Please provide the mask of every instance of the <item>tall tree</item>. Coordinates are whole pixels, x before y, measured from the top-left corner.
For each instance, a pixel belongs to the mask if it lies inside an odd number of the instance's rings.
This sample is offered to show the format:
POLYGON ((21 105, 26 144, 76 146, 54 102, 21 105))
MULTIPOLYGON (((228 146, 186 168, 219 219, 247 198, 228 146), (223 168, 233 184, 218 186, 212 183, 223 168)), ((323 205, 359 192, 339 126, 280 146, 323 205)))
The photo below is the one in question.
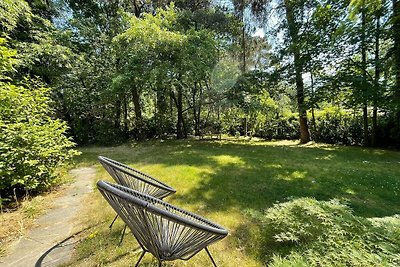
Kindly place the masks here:
POLYGON ((185 138, 187 134, 187 127, 184 114, 188 110, 185 106, 185 99, 190 99, 190 89, 200 85, 207 79, 216 61, 217 55, 217 45, 211 32, 206 30, 187 29, 176 27, 178 15, 172 6, 166 10, 158 9, 156 15, 145 14, 143 18, 132 18, 130 27, 127 31, 115 38, 117 53, 121 55, 120 66, 122 79, 135 86, 143 92, 145 88, 156 87, 158 93, 164 92, 164 86, 157 88, 161 84, 169 84, 169 95, 175 104, 177 117, 176 124, 177 138, 185 138))
POLYGON ((377 146, 378 116, 378 100, 380 96, 381 89, 380 80, 382 70, 381 65, 381 60, 380 56, 381 52, 381 38, 382 34, 381 19, 383 12, 383 4, 376 9, 374 16, 375 22, 375 38, 374 61, 374 67, 375 71, 374 76, 374 81, 373 104, 372 129, 371 136, 371 146, 377 146))
POLYGON ((385 4, 385 1, 353 0, 350 5, 350 11, 349 15, 350 21, 347 33, 351 42, 345 44, 350 47, 356 43, 354 52, 347 55, 351 67, 355 70, 349 77, 353 84, 355 92, 355 103, 360 103, 362 110, 363 134, 363 144, 366 146, 371 144, 376 146, 378 111, 378 100, 381 94, 380 78, 382 66, 380 58, 383 53, 381 50, 381 40, 383 36, 383 30, 381 26, 381 21, 385 4), (369 114, 368 107, 372 105, 373 110, 372 115, 371 140, 369 130, 369 114))
MULTIPOLYGON (((300 139, 301 143, 306 143, 310 141, 310 136, 307 118, 307 107, 305 101, 305 91, 303 78, 305 63, 304 55, 306 51, 303 50, 304 44, 308 40, 302 36, 307 32, 307 24, 308 19, 301 16, 305 14, 306 9, 313 9, 308 6, 306 1, 299 1, 283 0, 276 3, 273 1, 254 1, 252 7, 254 12, 260 16, 266 16, 265 12, 267 11, 272 12, 272 9, 280 14, 278 15, 286 17, 284 23, 275 25, 276 28, 282 27, 285 31, 287 38, 285 41, 287 41, 285 52, 291 56, 293 64, 295 85, 296 85, 296 97, 299 117, 300 131, 300 139)), ((279 31, 275 29, 275 33, 279 31)))
MULTIPOLYGON (((394 65, 395 75, 395 83, 394 98, 394 102, 396 107, 396 111, 397 129, 399 132, 400 128, 400 0, 393 0, 392 26, 393 44, 394 65)), ((400 135, 398 138, 400 139, 400 135)))
POLYGON ((301 48, 299 32, 299 17, 296 21, 294 6, 294 2, 289 0, 284 0, 284 4, 285 12, 287 23, 288 30, 291 42, 291 47, 290 51, 293 56, 294 65, 295 73, 295 80, 297 91, 297 102, 299 115, 300 129, 300 139, 301 143, 306 143, 310 141, 310 136, 308 127, 307 116, 307 109, 305 103, 305 92, 303 79, 304 63, 303 59, 301 57, 301 48))

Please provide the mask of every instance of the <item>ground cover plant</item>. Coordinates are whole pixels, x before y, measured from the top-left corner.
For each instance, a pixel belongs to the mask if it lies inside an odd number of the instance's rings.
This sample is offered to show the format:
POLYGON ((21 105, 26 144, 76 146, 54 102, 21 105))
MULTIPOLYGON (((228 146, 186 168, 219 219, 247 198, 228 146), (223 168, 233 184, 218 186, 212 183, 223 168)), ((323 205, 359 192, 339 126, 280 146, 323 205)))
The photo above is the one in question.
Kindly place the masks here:
MULTIPOLYGON (((399 222, 400 204, 399 200, 400 188, 400 153, 395 151, 312 144, 300 145, 291 141, 274 142, 233 140, 215 141, 186 140, 182 141, 151 141, 138 144, 134 143, 115 147, 90 147, 81 149, 82 155, 77 158, 78 165, 98 165, 98 179, 111 179, 97 162, 97 155, 103 155, 131 165, 164 181, 177 189, 177 193, 167 199, 171 203, 200 214, 228 228, 231 234, 226 238, 210 248, 219 266, 262 266, 266 264, 278 266, 326 266, 330 265, 360 266, 364 263, 377 266, 397 266, 399 258, 399 222)), ((115 214, 96 191, 87 200, 80 226, 90 227, 83 236, 71 265, 76 266, 96 266, 100 265, 125 266, 134 264, 139 256, 138 243, 128 234, 121 247, 117 246, 123 225, 119 220, 110 233, 108 226, 115 214)), ((167 266, 207 266, 211 264, 207 256, 200 253, 188 262, 172 262, 167 266)), ((157 266, 153 257, 146 255, 142 266, 157 266)))

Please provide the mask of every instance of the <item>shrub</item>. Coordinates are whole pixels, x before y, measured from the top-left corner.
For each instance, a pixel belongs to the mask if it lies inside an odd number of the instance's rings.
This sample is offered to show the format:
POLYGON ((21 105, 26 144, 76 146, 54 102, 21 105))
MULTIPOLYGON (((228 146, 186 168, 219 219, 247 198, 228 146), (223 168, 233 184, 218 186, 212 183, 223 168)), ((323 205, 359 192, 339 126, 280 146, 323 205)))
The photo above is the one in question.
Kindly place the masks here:
POLYGON ((40 82, 28 78, 21 82, 16 82, 7 76, 7 73, 12 72, 13 58, 16 52, 7 48, 4 39, 0 38, 0 178, 0 194, 4 197, 2 193, 14 188, 21 188, 27 190, 41 189, 50 185, 55 178, 54 171, 57 166, 77 153, 76 151, 68 149, 74 146, 73 142, 65 136, 67 129, 66 123, 51 117, 52 113, 50 106, 49 90, 43 87, 40 82))
POLYGON ((327 143, 334 144, 357 145, 362 144, 363 137, 362 118, 359 114, 357 115, 352 114, 350 111, 346 110, 336 107, 328 107, 316 113, 315 132, 311 132, 314 141, 327 143))
POLYGON ((0 190, 4 190, 12 188, 37 189, 44 188, 51 184, 54 177, 53 171, 60 163, 77 153, 73 150, 68 149, 75 145, 71 140, 64 136, 68 128, 65 123, 50 117, 48 89, 38 86, 18 86, 7 83, 0 83, 0 178, 0 190))
POLYGON ((400 216, 396 216, 377 219, 369 219, 355 216, 349 208, 335 200, 329 201, 319 201, 308 198, 301 198, 281 204, 277 204, 270 208, 260 217, 263 228, 262 250, 266 261, 270 261, 269 266, 400 266, 400 216), (271 251, 275 251, 276 255, 270 255, 271 251))
POLYGON ((271 120, 267 121, 263 131, 260 131, 260 137, 271 139, 298 139, 300 135, 299 128, 299 122, 297 117, 293 116, 281 116, 283 117, 273 118, 271 120))

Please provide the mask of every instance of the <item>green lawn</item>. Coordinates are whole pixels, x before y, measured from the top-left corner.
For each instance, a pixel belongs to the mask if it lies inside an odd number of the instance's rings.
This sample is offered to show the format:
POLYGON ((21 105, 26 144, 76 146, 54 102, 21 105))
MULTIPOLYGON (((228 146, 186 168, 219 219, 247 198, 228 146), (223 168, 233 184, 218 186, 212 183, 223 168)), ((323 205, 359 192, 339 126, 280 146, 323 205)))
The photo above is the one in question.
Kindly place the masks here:
MULTIPOLYGON (((103 155, 125 163, 154 176, 177 189, 177 193, 166 200, 174 204, 202 215, 228 228, 231 235, 210 248, 219 266, 262 266, 259 244, 259 227, 247 216, 253 212, 264 211, 275 203, 301 197, 312 197, 318 200, 329 200, 335 198, 346 201, 356 215, 364 217, 379 217, 390 216, 400 212, 400 153, 395 151, 323 145, 315 145, 301 146, 291 141, 268 142, 260 141, 209 141, 185 140, 183 141, 156 141, 113 147, 90 147, 81 149, 82 155, 77 158, 78 165, 86 166, 98 164, 98 179, 110 179, 97 162, 97 155, 103 155)), ((134 265, 140 253, 135 250, 138 246, 133 237, 128 234, 123 247, 117 247, 119 232, 124 225, 119 221, 110 233, 108 226, 114 215, 96 190, 82 213, 82 226, 94 226, 84 235, 84 240, 80 243, 72 265, 79 266, 95 266, 99 265, 122 266, 134 265)), ((169 266, 211 266, 206 254, 202 252, 188 262, 178 261, 169 263, 169 266)), ((146 256, 141 266, 157 266, 151 256, 146 256)))

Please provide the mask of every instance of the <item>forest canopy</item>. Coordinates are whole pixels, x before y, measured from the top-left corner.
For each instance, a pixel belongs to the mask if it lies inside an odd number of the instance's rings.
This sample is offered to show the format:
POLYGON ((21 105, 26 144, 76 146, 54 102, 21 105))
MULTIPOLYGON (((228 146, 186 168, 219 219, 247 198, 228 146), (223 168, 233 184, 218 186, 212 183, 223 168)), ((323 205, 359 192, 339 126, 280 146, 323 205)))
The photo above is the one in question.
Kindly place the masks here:
POLYGON ((399 147, 400 141, 400 21, 398 1, 374 0, 297 0, 258 1, 244 0, 220 1, 199 0, 193 1, 97 1, 53 0, 15 1, 7 0, 0 3, 0 26, 3 40, 2 49, 15 52, 14 65, 2 62, 2 69, 7 70, 7 79, 14 82, 34 78, 50 90, 52 117, 65 121, 69 128, 67 133, 80 145, 118 143, 131 139, 142 140, 152 138, 216 135, 253 136, 269 139, 299 139, 303 143, 310 141, 354 145, 399 147))

